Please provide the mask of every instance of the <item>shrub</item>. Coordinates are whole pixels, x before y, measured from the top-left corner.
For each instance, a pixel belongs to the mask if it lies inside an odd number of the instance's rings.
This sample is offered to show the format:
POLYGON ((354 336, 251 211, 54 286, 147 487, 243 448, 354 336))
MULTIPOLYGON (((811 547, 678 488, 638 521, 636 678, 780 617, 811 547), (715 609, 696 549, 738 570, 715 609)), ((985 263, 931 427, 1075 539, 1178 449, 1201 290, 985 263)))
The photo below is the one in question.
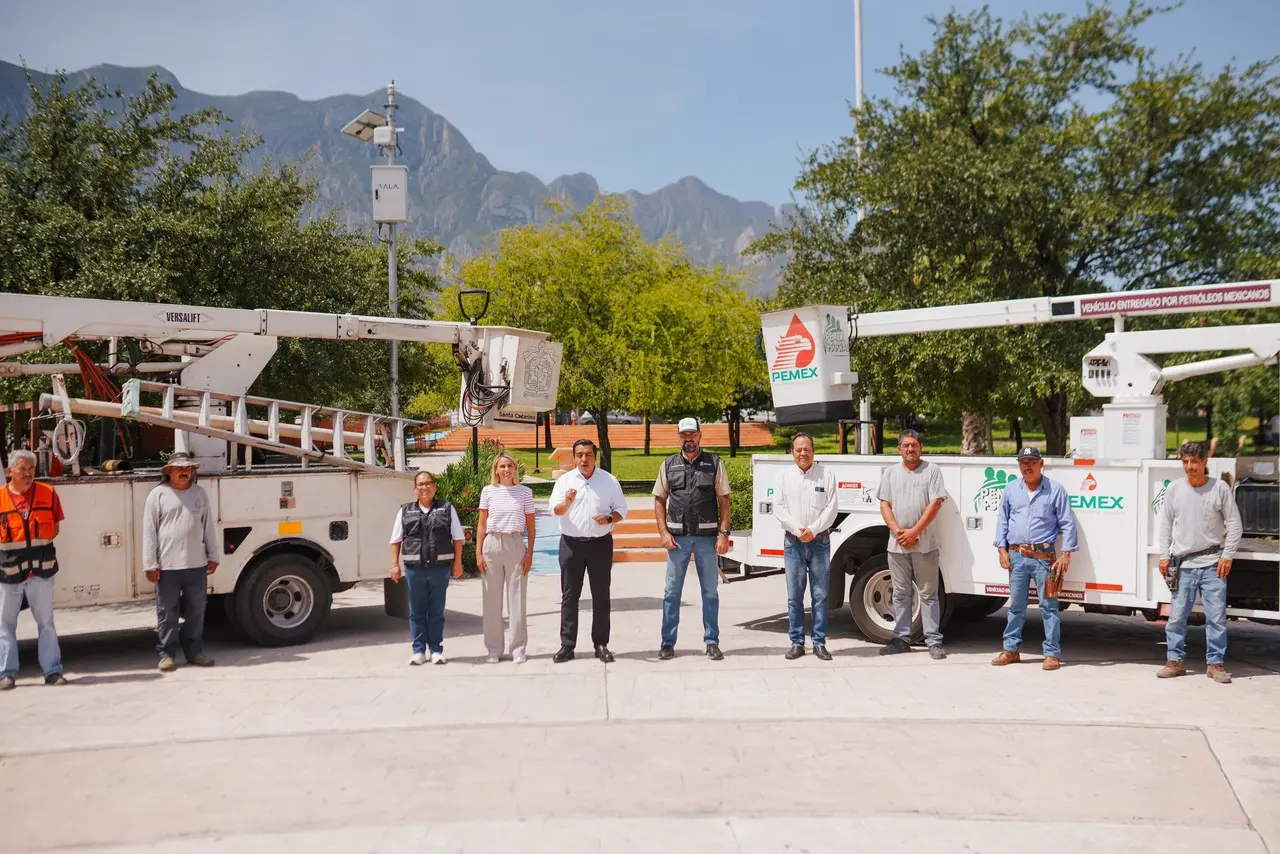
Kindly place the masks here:
POLYGON ((775 447, 789 450, 791 441, 799 431, 797 427, 775 426, 773 429, 773 443, 775 447))
POLYGON ((753 484, 750 461, 726 460, 726 473, 729 479, 731 494, 731 512, 730 529, 735 530, 749 530, 752 526, 753 484))

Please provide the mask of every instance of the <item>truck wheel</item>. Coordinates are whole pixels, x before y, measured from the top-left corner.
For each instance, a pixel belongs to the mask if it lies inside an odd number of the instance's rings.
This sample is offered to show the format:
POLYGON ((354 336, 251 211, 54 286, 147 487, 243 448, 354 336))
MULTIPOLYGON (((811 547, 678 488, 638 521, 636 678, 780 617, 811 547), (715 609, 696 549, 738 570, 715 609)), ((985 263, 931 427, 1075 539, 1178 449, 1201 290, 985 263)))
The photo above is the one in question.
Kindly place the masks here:
MULTIPOLYGON (((848 606, 855 625, 867 639, 880 644, 886 644, 892 639, 895 620, 892 603, 892 586, 887 553, 880 553, 869 558, 860 565, 851 584, 848 599, 848 606)), ((924 635, 918 596, 913 593, 912 641, 924 635)))
POLYGON ((267 559, 252 569, 234 593, 235 622, 251 642, 264 646, 287 646, 306 642, 314 635, 329 613, 332 602, 332 592, 326 578, 314 561, 296 554, 280 554, 267 559))

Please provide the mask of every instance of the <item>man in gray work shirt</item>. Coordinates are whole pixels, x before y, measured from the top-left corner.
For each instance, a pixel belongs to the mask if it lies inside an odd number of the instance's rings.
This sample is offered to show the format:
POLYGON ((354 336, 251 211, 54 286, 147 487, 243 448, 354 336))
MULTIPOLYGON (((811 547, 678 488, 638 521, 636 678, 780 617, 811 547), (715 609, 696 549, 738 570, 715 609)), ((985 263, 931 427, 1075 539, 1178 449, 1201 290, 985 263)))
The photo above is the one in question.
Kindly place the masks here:
POLYGON ((1228 684, 1232 679, 1223 666, 1227 645, 1227 580, 1242 534, 1242 526, 1231 488, 1221 480, 1207 476, 1208 450, 1203 442, 1184 442, 1178 451, 1187 478, 1169 483, 1160 509, 1158 530, 1159 568, 1163 576, 1174 579, 1171 613, 1167 625, 1167 662, 1156 674, 1160 678, 1183 676, 1188 619, 1199 592, 1202 601, 1206 624, 1206 675, 1217 683, 1228 684))
POLYGON ((163 482, 148 494, 143 515, 143 567, 147 579, 156 585, 159 669, 166 672, 174 669, 176 650, 180 639, 188 664, 204 667, 213 666, 215 660, 203 652, 202 640, 206 601, 207 576, 215 572, 218 564, 214 513, 204 489, 194 483, 196 464, 188 454, 175 451, 162 470, 163 482), (185 617, 179 638, 180 609, 185 617))
POLYGON ((941 607, 938 599, 939 555, 940 543, 933 524, 946 497, 942 473, 939 468, 921 459, 922 448, 917 431, 905 430, 899 436, 900 465, 887 467, 882 473, 878 493, 882 516, 891 534, 887 548, 893 590, 892 602, 895 618, 893 637, 880 651, 881 656, 909 652, 913 612, 912 584, 919 590, 925 638, 931 657, 937 660, 945 658, 940 627, 941 607))

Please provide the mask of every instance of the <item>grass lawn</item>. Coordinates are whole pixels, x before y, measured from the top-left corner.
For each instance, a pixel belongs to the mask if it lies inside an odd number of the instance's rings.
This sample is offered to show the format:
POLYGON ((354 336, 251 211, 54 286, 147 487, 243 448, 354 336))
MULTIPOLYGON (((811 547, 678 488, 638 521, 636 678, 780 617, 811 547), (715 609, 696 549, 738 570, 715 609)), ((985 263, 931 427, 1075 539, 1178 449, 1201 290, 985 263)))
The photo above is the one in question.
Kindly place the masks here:
MULTIPOLYGON (((653 447, 649 456, 645 456, 642 449, 613 449, 613 474, 621 481, 654 481, 663 458, 678 451, 675 447, 653 447)), ((928 428, 923 437, 926 454, 959 454, 961 449, 959 425, 935 425, 928 428)), ((1166 446, 1170 453, 1174 452, 1181 441, 1204 438, 1204 419, 1189 416, 1176 420, 1170 419, 1166 446)), ((801 428, 815 438, 815 450, 822 455, 839 453, 838 431, 834 424, 816 424, 801 428)), ((1016 452, 1016 446, 1010 437, 1007 423, 998 422, 994 432, 997 455, 1011 455, 1016 452)), ((737 459, 745 466, 753 454, 774 453, 783 454, 786 450, 776 447, 754 447, 740 449, 737 459)), ((526 474, 534 474, 534 454, 532 450, 512 449, 513 455, 523 464, 526 474)), ((1044 448, 1044 437, 1042 432, 1024 429, 1023 441, 1044 448)), ((543 476, 547 476, 554 465, 545 452, 538 454, 543 476)), ((885 451, 892 453, 896 432, 889 428, 885 451)), ((705 449, 728 459, 728 447, 709 447, 705 449)), ((1256 429, 1256 418, 1246 426, 1249 435, 1256 429)), ((1219 445, 1219 456, 1231 450, 1219 445)), ((1252 443, 1245 445, 1245 453, 1252 453, 1252 443)))

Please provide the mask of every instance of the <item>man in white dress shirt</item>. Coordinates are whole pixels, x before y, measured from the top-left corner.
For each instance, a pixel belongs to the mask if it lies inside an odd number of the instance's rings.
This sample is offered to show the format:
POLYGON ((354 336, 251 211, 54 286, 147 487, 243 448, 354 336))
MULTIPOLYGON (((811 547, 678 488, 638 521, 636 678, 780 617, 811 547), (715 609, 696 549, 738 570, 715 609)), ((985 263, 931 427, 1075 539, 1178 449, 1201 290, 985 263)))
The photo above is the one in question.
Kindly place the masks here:
POLYGON ((613 551, 612 528, 626 516, 626 501, 618 480, 611 474, 596 466, 596 446, 589 439, 578 439, 572 447, 576 468, 560 476, 556 482, 549 502, 554 514, 560 519, 561 535, 559 549, 562 593, 561 614, 561 648, 552 658, 557 664, 573 659, 577 640, 579 604, 585 577, 589 578, 593 610, 592 637, 596 657, 607 664, 615 659, 607 647, 610 631, 610 585, 613 551))
POLYGON ((804 593, 807 581, 810 590, 812 613, 812 642, 814 655, 825 662, 832 659, 825 645, 828 623, 828 595, 830 576, 830 529, 837 514, 835 473, 814 462, 813 439, 807 434, 798 432, 792 441, 792 456, 796 464, 780 473, 775 483, 774 514, 784 530, 784 561, 788 600, 788 619, 791 648, 784 656, 790 661, 805 655, 804 628, 804 593))

